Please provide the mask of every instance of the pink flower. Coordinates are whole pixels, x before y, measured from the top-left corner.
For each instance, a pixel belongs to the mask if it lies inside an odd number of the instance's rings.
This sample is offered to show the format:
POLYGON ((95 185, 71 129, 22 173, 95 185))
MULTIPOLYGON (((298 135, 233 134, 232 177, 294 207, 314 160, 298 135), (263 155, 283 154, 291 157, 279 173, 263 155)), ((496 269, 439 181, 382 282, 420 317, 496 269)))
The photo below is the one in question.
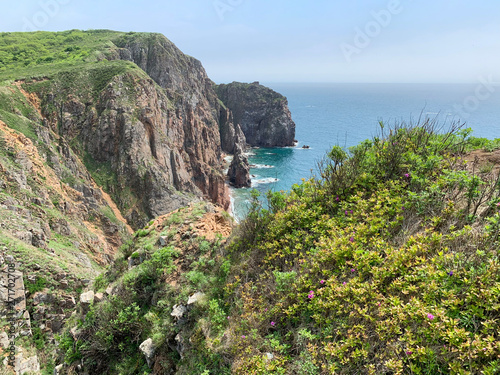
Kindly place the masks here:
POLYGON ((433 315, 429 313, 430 314, 427 314, 428 319, 433 320, 434 319, 434 315, 433 315))
POLYGON ((309 291, 308 298, 310 299, 314 298, 314 291, 309 291))
POLYGON ((343 284, 344 285, 348 284, 344 281, 343 284))
POLYGON ((410 176, 409 172, 408 174, 407 172, 404 176, 407 178, 411 177, 410 176))
POLYGON ((244 335, 241 336, 243 340, 244 339, 247 337, 244 335))
POLYGON ((325 280, 320 280, 320 284, 324 284, 325 282, 325 280))
POLYGON ((354 237, 350 237, 349 241, 350 239, 350 242, 354 242, 354 237))
POLYGON ((411 355, 412 353, 412 351, 406 351, 407 356, 408 355, 411 355))
POLYGON ((270 325, 273 327, 277 324, 275 323, 277 322, 271 321, 270 325))
POLYGON ((352 270, 351 268, 351 272, 355 272, 355 271, 354 267, 352 270))

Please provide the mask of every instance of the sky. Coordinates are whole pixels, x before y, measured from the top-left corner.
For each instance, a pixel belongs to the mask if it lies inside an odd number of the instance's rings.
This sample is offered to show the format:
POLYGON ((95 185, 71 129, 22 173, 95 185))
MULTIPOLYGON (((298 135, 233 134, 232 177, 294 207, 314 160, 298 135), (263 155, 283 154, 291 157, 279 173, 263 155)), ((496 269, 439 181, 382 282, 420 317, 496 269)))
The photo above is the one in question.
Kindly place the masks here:
POLYGON ((0 0, 0 31, 60 31, 72 29, 109 29, 123 31, 146 31, 162 33, 184 52, 201 60, 210 78, 218 83, 235 81, 290 82, 362 82, 475 83, 482 77, 489 77, 496 82, 500 82, 500 0, 310 0, 142 0, 21 0, 16 2, 0 0))

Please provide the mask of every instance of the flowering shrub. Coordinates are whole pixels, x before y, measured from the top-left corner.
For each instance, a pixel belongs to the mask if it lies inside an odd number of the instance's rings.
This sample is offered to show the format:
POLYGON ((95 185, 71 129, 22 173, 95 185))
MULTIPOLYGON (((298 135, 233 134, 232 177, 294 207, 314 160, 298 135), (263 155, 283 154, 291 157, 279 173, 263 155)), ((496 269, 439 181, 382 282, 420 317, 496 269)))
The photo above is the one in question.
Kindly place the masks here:
POLYGON ((253 232, 239 234, 247 239, 244 243, 237 236, 230 246, 234 264, 246 264, 232 269, 226 297, 232 303, 230 332, 252 332, 252 336, 238 343, 237 350, 230 352, 234 359, 233 374, 493 374, 500 371, 500 340, 498 334, 500 315, 499 211, 500 193, 497 174, 473 172, 463 160, 461 152, 467 149, 467 139, 462 133, 436 134, 428 123, 418 127, 400 127, 392 130, 387 136, 364 142, 348 152, 336 147, 329 154, 330 161, 322 164, 322 180, 310 179, 279 199, 275 198, 272 213, 255 206, 251 214, 253 232), (273 352, 273 360, 265 356, 273 352))

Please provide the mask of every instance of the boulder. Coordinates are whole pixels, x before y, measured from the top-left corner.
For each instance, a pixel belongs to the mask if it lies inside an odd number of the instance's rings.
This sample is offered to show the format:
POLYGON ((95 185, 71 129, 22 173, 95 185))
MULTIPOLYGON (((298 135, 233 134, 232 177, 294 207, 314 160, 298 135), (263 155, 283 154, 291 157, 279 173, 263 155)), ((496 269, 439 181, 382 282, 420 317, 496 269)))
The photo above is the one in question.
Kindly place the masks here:
POLYGON ((139 348, 144 355, 146 359, 149 368, 151 368, 153 364, 155 349, 152 338, 148 338, 148 339, 141 343, 139 347, 139 348))
POLYGON ((205 294, 200 292, 196 292, 196 293, 189 297, 188 302, 187 301, 188 306, 202 302, 206 300, 206 296, 205 294))
POLYGON ((93 291, 91 289, 90 291, 83 293, 80 296, 80 303, 84 305, 89 305, 93 303, 94 301, 95 295, 93 291))
POLYGON ((183 318, 184 314, 187 313, 187 309, 186 306, 182 305, 174 305, 171 315, 172 316, 179 320, 183 318))

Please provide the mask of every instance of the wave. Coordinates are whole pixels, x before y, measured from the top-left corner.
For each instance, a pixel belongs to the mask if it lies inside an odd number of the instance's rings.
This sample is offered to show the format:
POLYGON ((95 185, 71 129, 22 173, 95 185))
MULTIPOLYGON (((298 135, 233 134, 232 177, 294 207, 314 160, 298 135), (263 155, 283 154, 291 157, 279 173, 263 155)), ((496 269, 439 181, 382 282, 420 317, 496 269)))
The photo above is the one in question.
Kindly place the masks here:
POLYGON ((279 179, 275 178, 264 178, 262 179, 257 179, 252 181, 252 187, 254 187, 263 184, 267 184, 274 183, 279 181, 279 179))
POLYGON ((250 164, 250 168, 259 169, 270 169, 276 167, 272 165, 260 164, 250 164))

